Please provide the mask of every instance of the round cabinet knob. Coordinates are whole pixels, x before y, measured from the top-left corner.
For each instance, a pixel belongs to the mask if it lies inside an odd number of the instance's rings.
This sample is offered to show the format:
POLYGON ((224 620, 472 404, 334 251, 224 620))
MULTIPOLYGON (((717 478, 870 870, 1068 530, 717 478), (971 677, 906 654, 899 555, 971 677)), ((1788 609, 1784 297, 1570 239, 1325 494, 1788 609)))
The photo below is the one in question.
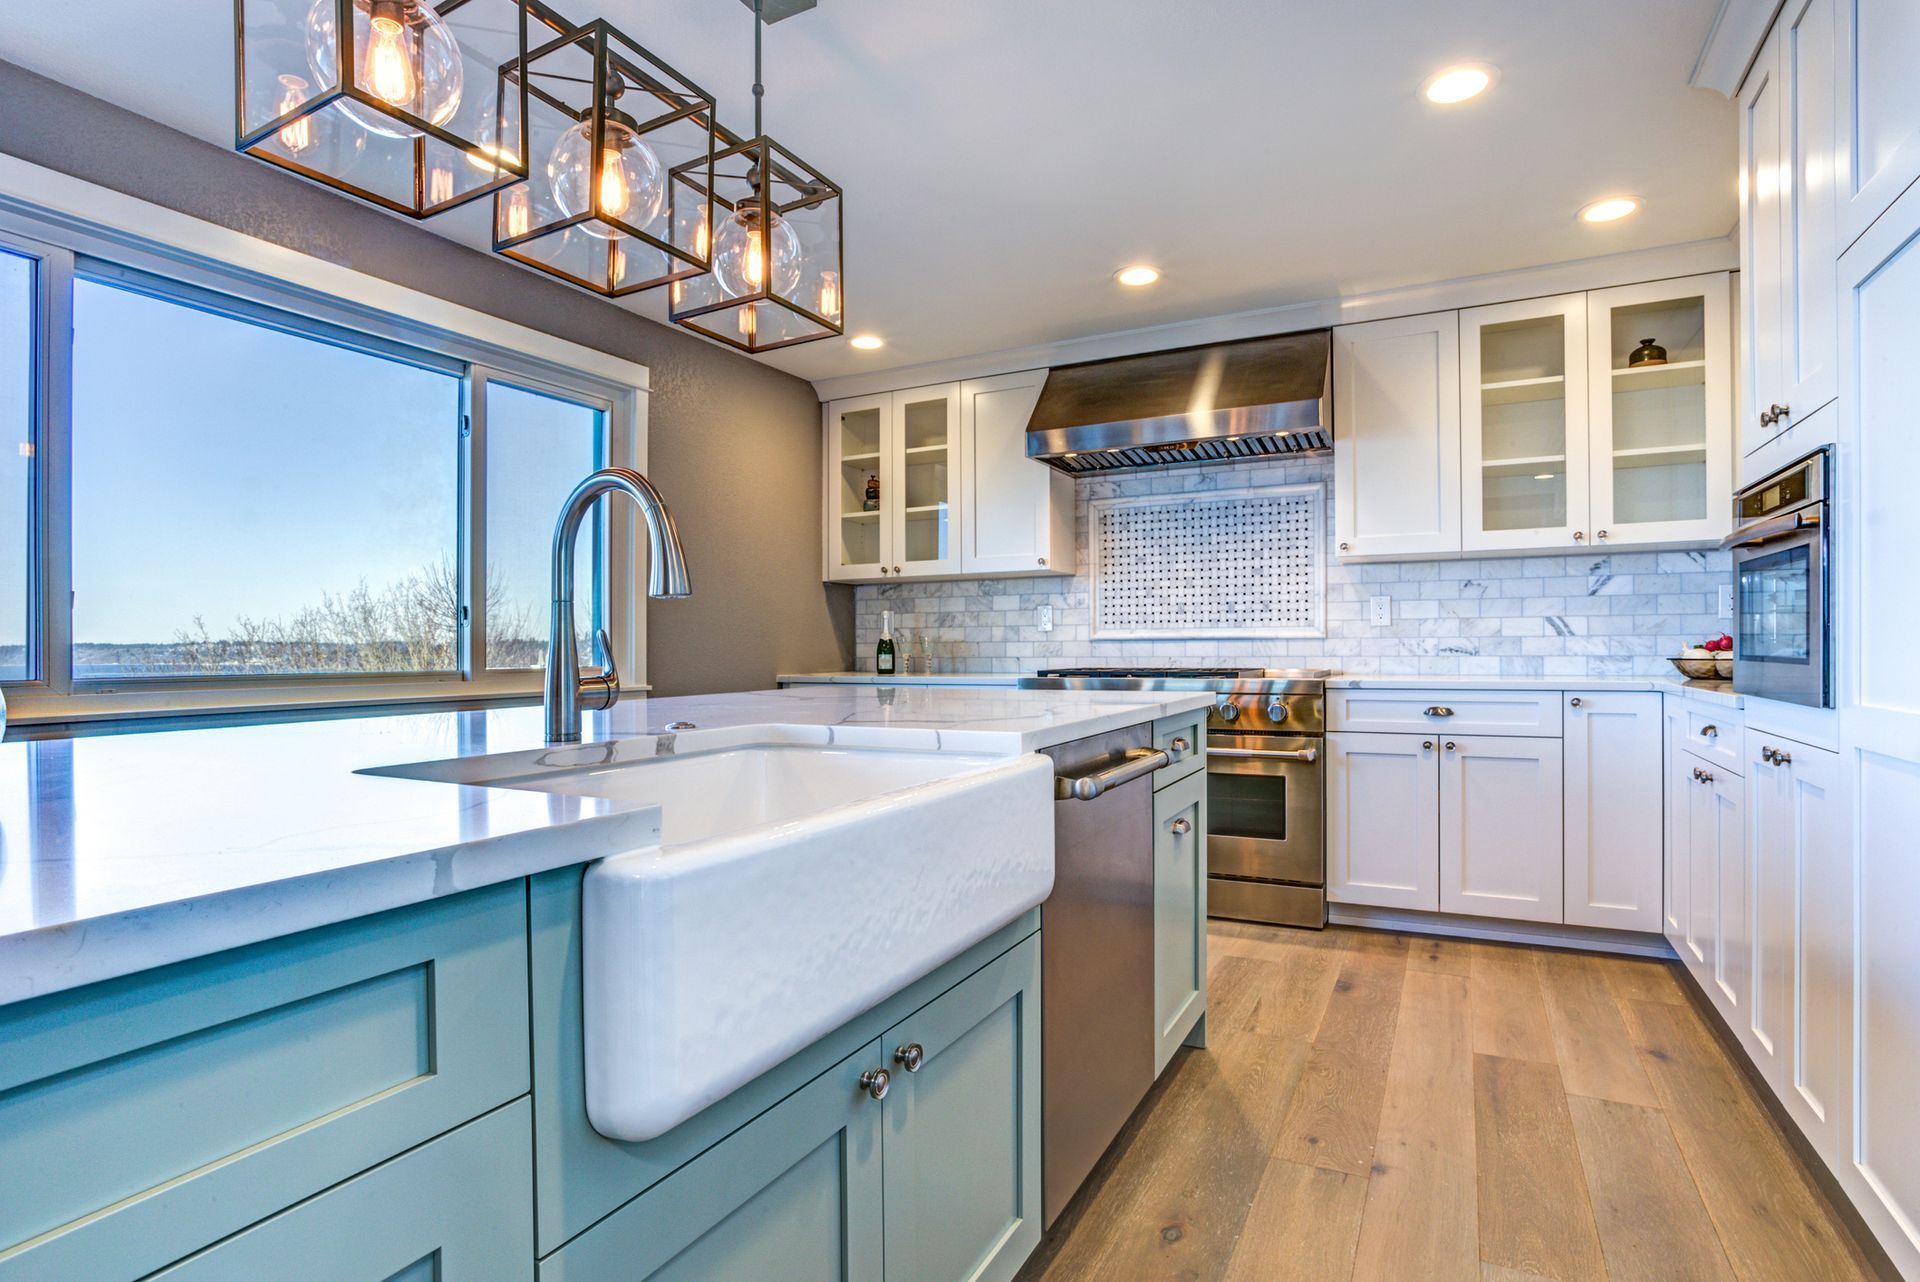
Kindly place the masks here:
POLYGON ((1232 702, 1224 702, 1217 706, 1216 710, 1221 720, 1231 723, 1238 720, 1241 711, 1238 705, 1232 702))
POLYGON ((901 566, 896 565, 892 568, 895 575, 899 575, 903 572, 901 566))
POLYGON ((880 573, 886 575, 890 573, 889 567, 885 566, 880 566, 880 573))
POLYGON ((1703 737, 1710 738, 1717 738, 1719 731, 1717 725, 1709 724, 1701 728, 1700 733, 1703 737))
POLYGON ((1701 777, 1702 782, 1710 784, 1714 781, 1715 777, 1712 773, 1703 771, 1701 777))
POLYGON ((1190 749, 1191 745, 1189 741, 1183 736, 1177 736, 1171 740, 1171 746, 1176 753, 1185 753, 1190 749))
POLYGON ((1771 422, 1775 424, 1782 422, 1790 417, 1791 411, 1789 406, 1780 404, 1772 404, 1770 410, 1772 417, 1771 422))
POLYGON ((1434 746, 1433 741, 1429 740, 1425 740, 1422 744, 1423 751, 1431 751, 1434 746))
POLYGON ((1607 530, 1599 530, 1596 537, 1600 540, 1607 540, 1609 536, 1607 530))
POLYGON ((1787 752, 1775 751, 1774 756, 1774 765, 1781 767, 1791 766, 1792 760, 1791 754, 1787 752))
POLYGON ((1570 706, 1574 708, 1578 708, 1582 706, 1582 700, 1578 697, 1574 697, 1570 699, 1570 706))
POLYGON ((1584 543, 1585 539, 1585 534, 1581 531, 1574 531, 1573 538, 1576 543, 1584 543))
POLYGON ((1453 741, 1447 741, 1444 746, 1446 751, 1452 752, 1457 750, 1457 744, 1453 741))
POLYGON ((917 1073, 924 1062, 924 1047, 915 1041, 898 1047, 894 1053, 894 1061, 910 1073, 917 1073))
POLYGON ((874 1100, 883 1100, 889 1092, 891 1076, 887 1069, 880 1068, 863 1071, 860 1080, 860 1085, 874 1100))
POLYGON ((1339 544, 1339 550, 1345 552, 1350 550, 1350 545, 1344 541, 1339 544))
POLYGON ((1172 831, 1175 835, 1182 836, 1188 835, 1192 830, 1192 825, 1190 821, 1183 817, 1174 820, 1170 826, 1172 831))
POLYGON ((1037 559, 1039 565, 1043 566, 1047 565, 1047 558, 1041 557, 1037 559))

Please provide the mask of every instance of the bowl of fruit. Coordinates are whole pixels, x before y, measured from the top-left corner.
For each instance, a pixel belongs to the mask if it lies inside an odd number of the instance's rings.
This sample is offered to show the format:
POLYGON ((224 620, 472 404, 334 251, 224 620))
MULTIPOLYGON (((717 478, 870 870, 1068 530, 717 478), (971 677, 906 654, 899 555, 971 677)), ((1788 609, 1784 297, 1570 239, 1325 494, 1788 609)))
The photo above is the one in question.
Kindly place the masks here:
POLYGON ((1682 655, 1670 660, 1686 678, 1698 680, 1731 678, 1733 665, 1733 644, 1731 636, 1723 635, 1685 650, 1682 655))

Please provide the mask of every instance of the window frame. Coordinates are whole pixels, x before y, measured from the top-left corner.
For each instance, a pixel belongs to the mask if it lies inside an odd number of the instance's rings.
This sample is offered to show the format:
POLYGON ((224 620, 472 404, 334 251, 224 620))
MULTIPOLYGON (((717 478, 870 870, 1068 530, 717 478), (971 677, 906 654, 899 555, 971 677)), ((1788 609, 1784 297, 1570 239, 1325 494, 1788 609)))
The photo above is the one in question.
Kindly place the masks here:
MULTIPOLYGON (((645 367, 65 177, 0 156, 0 248, 35 259, 34 511, 30 519, 28 680, 3 682, 10 724, 270 712, 290 713, 411 704, 480 705, 538 699, 543 679, 539 670, 487 669, 485 649, 486 387, 493 382, 553 396, 600 411, 602 464, 645 469, 647 388, 645 367), (75 278, 87 278, 307 337, 456 374, 461 378, 459 438, 456 559, 463 593, 455 672, 429 673, 76 678, 72 658, 72 321, 75 278), (127 206, 135 226, 175 223, 173 242, 82 219, 16 195, 15 169, 70 189, 88 206, 127 206), (227 251, 215 258, 196 239, 227 251)), ((637 514, 621 504, 602 511, 596 572, 603 626, 610 630, 625 689, 645 691, 645 593, 631 590, 639 534, 637 514)))

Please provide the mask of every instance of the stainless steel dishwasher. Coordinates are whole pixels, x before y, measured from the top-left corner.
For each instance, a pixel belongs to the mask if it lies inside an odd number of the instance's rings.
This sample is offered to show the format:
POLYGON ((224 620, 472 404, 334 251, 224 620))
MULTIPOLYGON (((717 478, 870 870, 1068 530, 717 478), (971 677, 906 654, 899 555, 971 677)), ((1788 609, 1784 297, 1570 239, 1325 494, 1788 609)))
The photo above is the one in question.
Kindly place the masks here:
POLYGON ((1142 725, 1047 749, 1056 769, 1056 867, 1054 891, 1042 906, 1043 1206, 1045 1225, 1052 1225, 1150 1088, 1154 1080, 1153 789, 1151 774, 1170 763, 1167 753, 1150 748, 1150 726, 1142 725))

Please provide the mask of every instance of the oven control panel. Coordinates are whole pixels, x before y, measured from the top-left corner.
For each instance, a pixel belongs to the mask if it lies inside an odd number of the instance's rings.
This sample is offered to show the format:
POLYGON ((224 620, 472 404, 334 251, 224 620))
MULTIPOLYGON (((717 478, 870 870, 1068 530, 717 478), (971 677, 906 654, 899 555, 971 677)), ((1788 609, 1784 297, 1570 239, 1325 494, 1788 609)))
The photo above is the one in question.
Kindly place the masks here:
POLYGON ((1229 730, 1235 733, 1266 733, 1300 735, 1318 735, 1324 733, 1325 719, 1323 694, 1294 694, 1253 690, 1238 690, 1219 693, 1209 716, 1209 728, 1219 730, 1229 730))

